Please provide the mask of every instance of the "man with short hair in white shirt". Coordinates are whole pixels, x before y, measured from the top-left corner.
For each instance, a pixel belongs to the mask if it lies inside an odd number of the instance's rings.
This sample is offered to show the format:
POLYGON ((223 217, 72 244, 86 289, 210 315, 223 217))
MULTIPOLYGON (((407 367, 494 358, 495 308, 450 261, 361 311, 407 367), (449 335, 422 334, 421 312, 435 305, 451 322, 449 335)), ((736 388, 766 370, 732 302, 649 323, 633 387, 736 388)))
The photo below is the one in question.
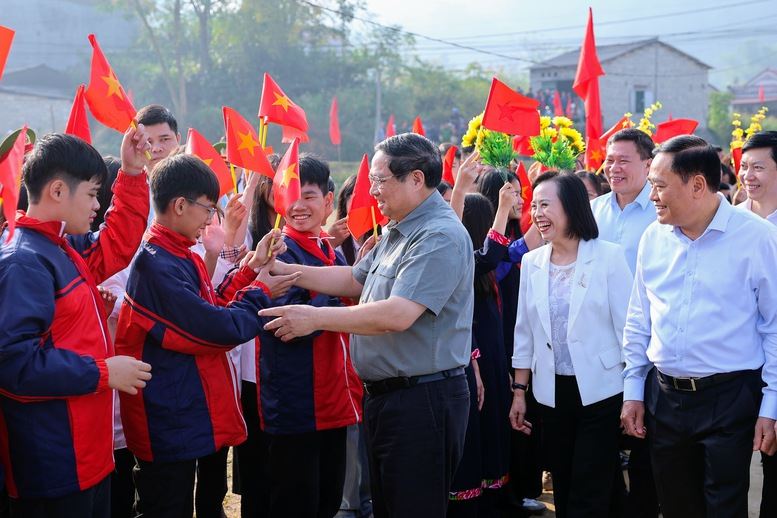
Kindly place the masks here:
POLYGON ((650 136, 637 128, 627 128, 619 131, 610 138, 607 144, 607 152, 604 165, 604 171, 612 191, 591 201, 591 207, 600 232, 600 238, 620 245, 624 248, 627 261, 633 273, 635 267, 638 245, 644 231, 656 218, 655 209, 649 198, 650 188, 647 178, 655 145, 650 136))
MULTIPOLYGON (((764 218, 772 224, 777 225, 777 131, 762 131, 750 136, 743 146, 743 152, 739 174, 745 191, 748 196, 742 207, 764 218)), ((760 517, 777 516, 777 492, 774 487, 777 482, 777 456, 762 455, 763 480, 760 513, 760 517)))
POLYGON ((627 434, 648 439, 663 517, 746 516, 751 449, 773 454, 777 448, 774 428, 777 411, 777 278, 772 271, 777 257, 777 228, 754 215, 731 206, 717 191, 721 166, 716 151, 698 136, 678 136, 660 146, 650 167, 651 200, 655 203, 658 221, 647 228, 639 246, 634 284, 624 331, 625 378, 622 423, 627 434), (729 274, 720 274, 723 266, 729 274))
MULTIPOLYGON (((599 229, 599 238, 620 245, 624 251, 630 270, 634 274, 639 243, 646 228, 657 219, 655 209, 649 198, 650 188, 647 178, 655 145, 650 136, 637 128, 625 128, 611 136, 607 144, 607 152, 604 164, 604 172, 613 191, 591 201, 591 207, 599 229)), ((659 513, 657 496, 646 441, 628 436, 621 441, 621 450, 630 450, 628 465, 629 489, 622 514, 634 518, 657 518, 659 513)), ((618 492, 625 493, 625 482, 619 482, 618 492)), ((616 495, 615 508, 620 509, 620 495, 616 495)))

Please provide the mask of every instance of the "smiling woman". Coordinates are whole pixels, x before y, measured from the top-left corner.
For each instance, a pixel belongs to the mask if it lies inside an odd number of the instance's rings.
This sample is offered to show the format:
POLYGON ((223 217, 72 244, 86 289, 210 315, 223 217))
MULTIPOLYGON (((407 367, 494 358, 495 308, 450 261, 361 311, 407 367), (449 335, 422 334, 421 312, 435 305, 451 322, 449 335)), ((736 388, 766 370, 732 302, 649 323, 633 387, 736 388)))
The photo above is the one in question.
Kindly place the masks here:
POLYGON ((547 172, 535 180, 531 212, 533 221, 548 244, 523 256, 512 364, 515 369, 513 401, 510 417, 514 430, 523 429, 527 410, 525 393, 531 376, 533 390, 543 419, 542 440, 546 445, 554 485, 554 499, 560 516, 566 516, 572 508, 584 516, 605 516, 610 503, 610 488, 616 461, 620 431, 618 423, 623 391, 621 342, 632 277, 621 246, 598 239, 598 230, 582 180, 575 175, 547 172))

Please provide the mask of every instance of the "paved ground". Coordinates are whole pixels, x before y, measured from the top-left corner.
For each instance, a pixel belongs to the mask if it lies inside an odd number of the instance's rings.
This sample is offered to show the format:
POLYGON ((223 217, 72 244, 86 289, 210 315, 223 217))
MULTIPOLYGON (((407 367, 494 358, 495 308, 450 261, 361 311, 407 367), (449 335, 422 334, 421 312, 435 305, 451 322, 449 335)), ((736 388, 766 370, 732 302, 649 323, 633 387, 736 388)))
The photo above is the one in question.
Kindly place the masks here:
MULTIPOLYGON (((749 514, 748 518, 758 518, 758 512, 762 487, 762 473, 760 459, 760 454, 754 454, 751 465, 751 480, 749 498, 749 514)), ((227 517, 232 518, 238 518, 240 515, 240 496, 228 492, 224 506, 227 517)), ((552 492, 545 492, 540 499, 548 506, 548 510, 542 515, 547 518, 555 517, 555 509, 553 505, 552 492)), ((230 488, 231 488, 232 458, 231 451, 228 458, 228 475, 230 488)))

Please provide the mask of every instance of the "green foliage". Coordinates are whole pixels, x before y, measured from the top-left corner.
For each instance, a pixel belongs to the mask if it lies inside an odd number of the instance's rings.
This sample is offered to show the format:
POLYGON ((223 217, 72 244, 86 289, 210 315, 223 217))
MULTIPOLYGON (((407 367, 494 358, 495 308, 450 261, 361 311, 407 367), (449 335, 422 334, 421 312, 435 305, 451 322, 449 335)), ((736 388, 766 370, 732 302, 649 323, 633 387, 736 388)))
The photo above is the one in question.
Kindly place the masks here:
POLYGON ((708 128, 716 134, 725 147, 731 139, 731 131, 733 128, 731 124, 732 118, 730 110, 730 105, 734 95, 730 92, 720 91, 710 92, 710 100, 708 116, 708 128))
POLYGON ((480 130, 484 132, 482 141, 478 149, 481 159, 484 164, 492 165, 498 169, 507 169, 510 164, 518 155, 513 148, 511 139, 508 135, 504 133, 486 130, 480 130))
POLYGON ((552 136, 535 136, 530 139, 530 143, 535 152, 534 159, 550 169, 557 170, 574 170, 576 165, 576 158, 578 153, 572 146, 568 140, 564 138, 557 138, 554 142, 552 136))
MULTIPOLYGON (((472 64, 463 72, 453 72, 407 56, 415 41, 392 28, 365 29, 365 24, 354 22, 350 15, 365 15, 360 0, 325 0, 319 3, 343 13, 338 14, 295 0, 102 0, 103 4, 128 8, 139 21, 137 43, 126 51, 108 56, 124 86, 133 91, 136 107, 156 102, 170 107, 177 116, 182 135, 193 126, 214 142, 223 136, 221 105, 232 106, 251 122, 259 104, 263 71, 271 74, 287 95, 307 112, 310 140, 303 148, 331 160, 357 161, 374 147, 376 133, 381 132, 390 113, 395 115, 397 131, 409 131, 414 116, 420 115, 430 138, 457 140, 461 135, 452 135, 452 110, 457 107, 464 121, 483 109, 493 71, 472 64), (333 95, 338 96, 342 144, 340 152, 328 141, 329 107, 333 95), (380 73, 382 93, 381 112, 376 120, 376 79, 380 73)), ((267 144, 282 152, 280 128, 271 124, 267 144)), ((115 136, 108 132, 95 136, 98 147, 108 143, 115 149, 115 136)))

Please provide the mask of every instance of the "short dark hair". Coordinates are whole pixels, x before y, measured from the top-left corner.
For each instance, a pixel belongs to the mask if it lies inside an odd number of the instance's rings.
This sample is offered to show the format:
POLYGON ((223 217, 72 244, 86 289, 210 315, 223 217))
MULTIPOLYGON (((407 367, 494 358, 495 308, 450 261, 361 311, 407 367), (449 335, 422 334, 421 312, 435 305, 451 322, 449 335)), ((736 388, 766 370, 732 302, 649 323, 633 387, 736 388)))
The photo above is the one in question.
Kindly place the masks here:
POLYGON ((702 174, 710 191, 717 192, 720 183, 721 167, 720 159, 715 149, 700 137, 693 135, 682 135, 671 138, 654 151, 654 156, 660 153, 672 154, 671 171, 677 174, 685 184, 695 175, 702 174))
POLYGON ((105 181, 101 183, 100 189, 98 193, 98 201, 100 206, 91 225, 91 231, 97 231, 104 221, 106 213, 112 202, 112 187, 118 175, 121 165, 120 159, 114 156, 108 155, 103 158, 107 168, 107 176, 105 181))
POLYGON ((331 171, 329 176, 327 188, 328 188, 328 192, 335 193, 336 191, 336 185, 332 177, 331 176, 331 171))
POLYGON ((159 104, 152 104, 143 107, 138 112, 136 116, 137 122, 146 126, 150 126, 163 123, 167 123, 171 130, 176 134, 178 133, 178 124, 176 119, 169 109, 159 104))
POLYGON ((330 170, 328 164, 319 158, 310 154, 304 153, 299 156, 299 164, 300 182, 301 186, 311 184, 318 186, 324 196, 329 192, 330 170))
POLYGON ((652 158, 655 144, 651 137, 641 130, 634 128, 627 128, 620 130, 610 137, 607 143, 607 146, 615 142, 624 141, 628 141, 633 142, 637 149, 639 155, 642 160, 646 160, 652 158))
POLYGON ((575 175, 582 180, 588 180, 592 183, 597 196, 602 196, 603 192, 602 184, 600 178, 596 174, 586 170, 580 170, 575 172, 575 175))
POLYGON ((181 154, 168 157, 159 162, 154 169, 150 183, 150 189, 154 206, 157 213, 165 213, 170 202, 179 197, 195 200, 204 195, 210 202, 217 203, 219 196, 219 185, 217 177, 209 167, 197 156, 181 154))
POLYGON ((745 142, 742 148, 743 153, 752 149, 765 148, 771 148, 771 156, 776 165, 777 163, 777 131, 760 131, 750 136, 745 142))
POLYGON ((556 183, 558 191, 558 196, 568 220, 567 237, 580 239, 585 241, 597 238, 599 234, 598 227, 592 211, 586 188, 582 180, 574 174, 562 174, 555 172, 547 172, 537 177, 533 185, 533 190, 542 183, 550 181, 556 183))
POLYGON ((443 180, 437 186, 437 191, 442 195, 443 195, 450 190, 452 190, 453 186, 447 182, 443 180))
POLYGON ((106 181, 107 169, 102 157, 94 147, 79 138, 70 135, 58 133, 50 133, 37 140, 33 150, 27 157, 24 163, 22 175, 22 180, 28 192, 30 203, 39 203, 43 189, 51 180, 58 179, 64 180, 71 190, 75 190, 80 183, 92 180, 102 184, 106 181))
POLYGON ((439 152, 432 142, 425 137, 414 133, 402 133, 388 138, 376 145, 375 150, 380 151, 387 155, 389 171, 402 182, 407 174, 415 170, 420 170, 424 175, 426 188, 435 189, 442 179, 442 161, 439 152))

